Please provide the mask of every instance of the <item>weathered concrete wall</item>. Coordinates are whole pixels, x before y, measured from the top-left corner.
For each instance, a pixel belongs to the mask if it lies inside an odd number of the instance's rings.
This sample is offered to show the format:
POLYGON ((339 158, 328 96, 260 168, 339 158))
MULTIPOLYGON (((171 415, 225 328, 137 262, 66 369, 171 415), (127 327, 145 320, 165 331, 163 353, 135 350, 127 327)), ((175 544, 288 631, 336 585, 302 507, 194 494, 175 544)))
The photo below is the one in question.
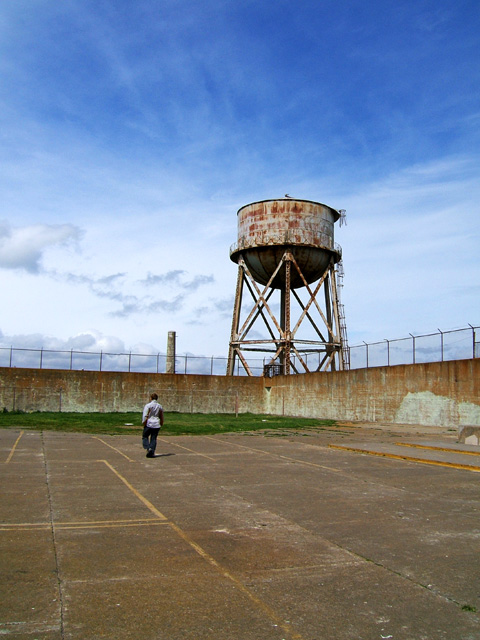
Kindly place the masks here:
POLYGON ((266 412, 305 416, 311 416, 343 420, 445 426, 480 425, 480 359, 352 370, 350 371, 274 378, 268 383, 272 387, 267 387, 266 412))
POLYGON ((354 370, 331 373, 317 373, 268 379, 239 377, 101 372, 0 368, 0 408, 34 411, 139 411, 152 391, 157 391, 166 411, 226 413, 243 412, 292 415, 343 420, 460 427, 465 425, 480 426, 480 359, 354 370))
POLYGON ((156 391, 166 411, 223 413, 246 412, 261 413, 263 409, 263 378, 250 379, 216 376, 104 372, 69 371, 31 369, 0 368, 0 409, 31 411, 74 411, 81 412, 140 411, 152 391, 156 391))

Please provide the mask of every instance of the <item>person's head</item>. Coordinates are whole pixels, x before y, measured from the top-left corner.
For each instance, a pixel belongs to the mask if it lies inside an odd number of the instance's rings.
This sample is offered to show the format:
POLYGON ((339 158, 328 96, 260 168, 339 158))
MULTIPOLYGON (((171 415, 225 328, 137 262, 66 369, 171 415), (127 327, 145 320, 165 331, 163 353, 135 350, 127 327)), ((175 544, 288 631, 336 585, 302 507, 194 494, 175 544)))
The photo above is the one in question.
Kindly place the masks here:
POLYGON ((158 400, 158 395, 156 393, 152 393, 150 396, 151 400, 158 400))

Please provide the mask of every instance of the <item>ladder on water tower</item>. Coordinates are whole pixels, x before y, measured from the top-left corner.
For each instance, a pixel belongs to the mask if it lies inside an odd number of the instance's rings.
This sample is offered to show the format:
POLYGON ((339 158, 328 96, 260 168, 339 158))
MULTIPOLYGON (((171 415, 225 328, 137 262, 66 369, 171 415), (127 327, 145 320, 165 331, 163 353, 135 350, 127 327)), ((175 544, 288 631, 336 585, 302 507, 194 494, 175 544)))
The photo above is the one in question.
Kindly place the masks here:
POLYGON ((340 291, 343 286, 344 269, 342 259, 337 264, 336 268, 337 274, 337 303, 339 319, 340 336, 342 347, 342 352, 343 366, 344 370, 348 370, 350 367, 350 362, 347 332, 345 313, 344 305, 341 302, 341 298, 340 291))

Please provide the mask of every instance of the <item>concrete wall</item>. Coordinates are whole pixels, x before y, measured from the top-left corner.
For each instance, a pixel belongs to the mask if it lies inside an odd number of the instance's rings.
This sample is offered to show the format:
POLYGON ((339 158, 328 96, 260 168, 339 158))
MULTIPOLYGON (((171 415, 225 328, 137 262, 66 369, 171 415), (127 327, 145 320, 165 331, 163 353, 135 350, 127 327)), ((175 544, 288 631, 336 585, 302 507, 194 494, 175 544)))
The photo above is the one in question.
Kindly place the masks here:
POLYGON ((243 412, 292 415, 340 420, 447 426, 480 425, 480 359, 364 369, 341 372, 282 376, 270 379, 238 377, 47 370, 0 368, 0 409, 32 411, 140 411, 151 391, 156 391, 166 411, 226 413, 243 412))
POLYGON ((271 382, 271 389, 267 393, 265 412, 280 413, 284 410, 289 415, 311 416, 352 421, 359 421, 458 427, 464 425, 480 425, 480 359, 362 369, 340 372, 274 378, 271 382))
POLYGON ((166 411, 217 413, 252 412, 263 412, 263 378, 238 378, 218 376, 74 371, 0 368, 0 409, 31 411, 69 411, 84 412, 139 411, 148 400, 150 393, 156 391, 166 411))

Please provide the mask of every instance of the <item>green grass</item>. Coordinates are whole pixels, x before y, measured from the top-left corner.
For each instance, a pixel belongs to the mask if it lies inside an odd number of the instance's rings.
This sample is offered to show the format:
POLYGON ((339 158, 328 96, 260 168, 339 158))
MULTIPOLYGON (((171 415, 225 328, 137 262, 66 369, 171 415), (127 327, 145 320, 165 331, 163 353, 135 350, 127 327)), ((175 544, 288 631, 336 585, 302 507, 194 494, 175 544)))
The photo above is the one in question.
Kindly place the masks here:
MULTIPOLYGON (((221 433, 266 430, 295 430, 316 429, 334 426, 336 422, 332 420, 320 420, 263 415, 241 414, 237 417, 233 414, 210 414, 166 413, 162 435, 209 435, 221 433)), ((18 428, 32 430, 48 430, 70 432, 119 435, 139 434, 141 430, 141 413, 68 413, 46 412, 22 413, 9 412, 0 414, 0 428, 18 428)))
POLYGON ((463 611, 466 611, 476 613, 477 610, 475 606, 467 605, 463 605, 462 608, 463 611))

